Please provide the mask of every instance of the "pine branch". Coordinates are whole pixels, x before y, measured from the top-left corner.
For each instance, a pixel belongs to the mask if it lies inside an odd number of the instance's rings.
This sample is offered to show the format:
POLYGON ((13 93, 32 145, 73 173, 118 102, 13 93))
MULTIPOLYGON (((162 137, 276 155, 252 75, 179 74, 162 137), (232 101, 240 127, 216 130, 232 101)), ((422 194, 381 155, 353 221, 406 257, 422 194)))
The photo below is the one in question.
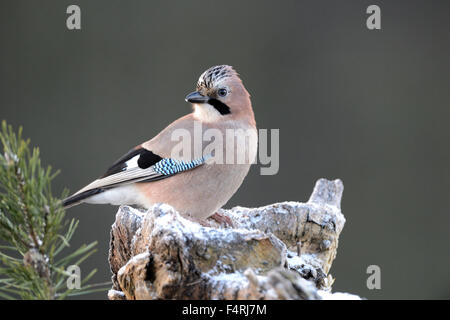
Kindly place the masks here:
POLYGON ((70 247, 69 243, 78 225, 78 221, 74 219, 69 220, 65 218, 65 212, 60 199, 66 196, 68 192, 64 192, 60 197, 53 197, 51 190, 51 183, 58 173, 52 171, 51 167, 43 168, 40 161, 38 148, 30 149, 30 141, 22 139, 22 127, 18 130, 17 135, 3 120, 0 135, 0 140, 3 146, 3 152, 0 157, 0 238, 2 242, 0 246, 0 297, 7 299, 21 298, 26 299, 60 299, 69 296, 83 294, 102 289, 94 285, 85 284, 94 274, 96 270, 91 271, 82 283, 83 287, 79 289, 70 289, 65 286, 67 279, 72 276, 65 268, 71 265, 79 266, 82 262, 95 252, 96 242, 85 245, 61 258, 55 259, 64 249, 70 247))

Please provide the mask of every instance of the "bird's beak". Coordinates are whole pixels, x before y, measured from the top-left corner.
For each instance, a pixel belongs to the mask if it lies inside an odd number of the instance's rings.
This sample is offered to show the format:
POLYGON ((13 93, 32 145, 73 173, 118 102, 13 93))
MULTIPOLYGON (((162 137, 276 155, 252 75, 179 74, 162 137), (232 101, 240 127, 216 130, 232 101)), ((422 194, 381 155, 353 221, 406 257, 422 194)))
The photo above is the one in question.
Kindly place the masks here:
POLYGON ((187 95, 185 99, 186 102, 202 104, 203 103, 207 103, 210 97, 204 96, 197 91, 195 92, 193 92, 187 95))

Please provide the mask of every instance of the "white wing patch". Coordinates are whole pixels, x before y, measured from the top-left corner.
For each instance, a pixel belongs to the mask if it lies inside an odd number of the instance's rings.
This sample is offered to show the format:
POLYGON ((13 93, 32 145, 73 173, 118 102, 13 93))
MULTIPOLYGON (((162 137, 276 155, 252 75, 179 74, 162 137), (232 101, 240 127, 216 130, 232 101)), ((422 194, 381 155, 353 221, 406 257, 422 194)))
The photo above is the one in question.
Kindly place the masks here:
POLYGON ((132 158, 126 162, 125 163, 127 167, 127 169, 129 168, 138 167, 138 160, 140 156, 141 155, 136 155, 136 156, 132 158))

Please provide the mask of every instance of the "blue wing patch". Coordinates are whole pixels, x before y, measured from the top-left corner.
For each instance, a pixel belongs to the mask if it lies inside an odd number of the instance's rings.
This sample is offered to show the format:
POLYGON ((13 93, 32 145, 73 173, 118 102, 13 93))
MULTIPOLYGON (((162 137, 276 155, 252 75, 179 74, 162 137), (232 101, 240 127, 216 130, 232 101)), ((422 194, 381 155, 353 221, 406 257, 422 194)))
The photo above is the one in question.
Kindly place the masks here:
POLYGON ((205 163, 207 157, 203 156, 188 162, 180 160, 177 160, 169 158, 165 158, 155 164, 153 167, 156 172, 163 175, 171 175, 192 169, 205 163))

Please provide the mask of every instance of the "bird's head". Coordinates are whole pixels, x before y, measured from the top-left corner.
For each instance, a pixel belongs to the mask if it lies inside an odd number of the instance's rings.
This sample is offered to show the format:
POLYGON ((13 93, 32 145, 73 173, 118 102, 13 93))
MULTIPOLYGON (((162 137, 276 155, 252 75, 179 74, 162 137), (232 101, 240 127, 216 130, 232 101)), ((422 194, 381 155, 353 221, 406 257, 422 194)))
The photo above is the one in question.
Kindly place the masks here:
POLYGON ((226 118, 236 118, 246 116, 253 118, 253 113, 250 100, 250 96, 243 84, 236 71, 231 66, 225 65, 220 65, 209 68, 201 75, 197 83, 196 91, 186 96, 185 100, 193 104, 194 108, 194 115, 201 121, 210 122, 217 121, 226 118))

